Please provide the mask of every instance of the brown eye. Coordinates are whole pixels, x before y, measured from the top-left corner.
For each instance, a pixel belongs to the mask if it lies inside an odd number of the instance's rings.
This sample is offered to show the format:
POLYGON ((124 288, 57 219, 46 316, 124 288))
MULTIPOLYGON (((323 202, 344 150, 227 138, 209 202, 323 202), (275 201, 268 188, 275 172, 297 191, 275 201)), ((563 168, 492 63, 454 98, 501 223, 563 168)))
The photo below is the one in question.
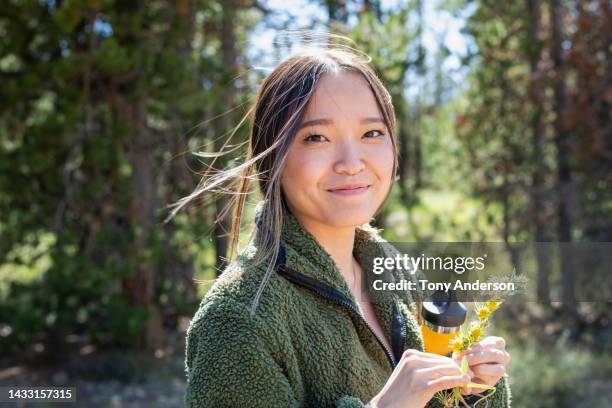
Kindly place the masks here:
POLYGON ((378 130, 372 130, 367 132, 363 135, 366 136, 368 138, 373 138, 380 137, 385 135, 382 131, 378 130), (379 134, 376 134, 377 133, 379 134), (371 136, 368 136, 369 135, 371 136))
POLYGON ((307 135, 304 139, 305 142, 309 142, 314 143, 322 142, 326 140, 324 136, 319 134, 310 134, 312 135, 307 135))

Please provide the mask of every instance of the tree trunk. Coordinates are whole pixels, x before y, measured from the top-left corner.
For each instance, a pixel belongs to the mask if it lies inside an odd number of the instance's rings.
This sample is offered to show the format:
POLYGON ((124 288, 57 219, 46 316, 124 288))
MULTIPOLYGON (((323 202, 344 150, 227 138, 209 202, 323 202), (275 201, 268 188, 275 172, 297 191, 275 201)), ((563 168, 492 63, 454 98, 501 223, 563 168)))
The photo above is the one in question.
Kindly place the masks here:
MULTIPOLYGON (((561 0, 549 0, 551 19, 551 55, 554 65, 554 82, 553 89, 554 93, 553 108, 555 115, 554 126, 557 163, 557 183, 558 195, 557 200, 558 238, 562 245, 572 241, 571 230, 572 226, 570 202, 571 194, 570 190, 572 179, 570 159, 569 134, 563 122, 563 116, 566 104, 565 70, 562 46, 564 39, 562 28, 563 24, 563 12, 561 0)), ((560 249, 560 259, 562 286, 562 300, 565 310, 571 317, 575 317, 576 311, 574 288, 573 270, 569 251, 560 249)))
POLYGON ((546 228, 548 222, 544 202, 544 176, 546 171, 545 166, 543 146, 542 107, 543 100, 541 80, 542 80, 538 66, 541 56, 541 49, 539 38, 541 12, 539 0, 527 0, 527 6, 529 14, 529 31, 527 48, 530 66, 530 78, 529 95, 531 102, 531 115, 530 122, 533 144, 533 170, 531 179, 532 185, 531 192, 533 224, 535 229, 535 239, 536 243, 534 248, 538 267, 537 278, 537 300, 550 304, 550 289, 549 285, 550 267, 550 253, 547 253, 545 244, 540 243, 549 241, 546 228))
POLYGON ((130 125, 133 132, 128 139, 128 159, 132 168, 133 192, 130 213, 131 224, 138 228, 132 251, 135 260, 133 274, 124 281, 124 293, 130 305, 147 310, 148 314, 140 344, 148 350, 153 350, 162 346, 164 342, 164 331, 162 325, 160 312, 154 301, 155 291, 155 266, 150 264, 145 255, 156 220, 155 211, 157 207, 156 184, 153 161, 155 144, 152 136, 146 124, 146 96, 140 96, 137 100, 128 102, 123 100, 122 111, 126 121, 130 125))
POLYGON ((520 250, 518 246, 512 243, 510 239, 512 231, 511 205, 510 200, 511 188, 508 182, 507 172, 504 169, 503 180, 503 185, 501 188, 503 216, 503 236, 505 247, 510 256, 511 262, 518 274, 521 270, 520 263, 520 250))

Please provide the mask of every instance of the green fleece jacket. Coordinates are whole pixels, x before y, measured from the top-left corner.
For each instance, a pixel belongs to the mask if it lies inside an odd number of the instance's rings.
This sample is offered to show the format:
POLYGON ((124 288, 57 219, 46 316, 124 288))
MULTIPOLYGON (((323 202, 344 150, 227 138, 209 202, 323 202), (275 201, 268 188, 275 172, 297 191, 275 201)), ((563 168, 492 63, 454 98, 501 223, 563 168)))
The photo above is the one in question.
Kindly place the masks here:
MULTIPOLYGON (((410 293, 376 292, 372 297, 372 305, 382 328, 393 349, 384 347, 354 305, 355 299, 332 258, 294 216, 288 215, 282 228, 282 251, 275 263, 277 267, 262 295, 256 314, 251 317, 249 308, 266 269, 266 264, 253 269, 249 266, 261 238, 257 233, 252 243, 229 265, 204 298, 187 331, 186 368, 188 382, 185 402, 187 407, 324 407, 351 408, 364 407, 383 387, 406 349, 423 350, 422 337, 414 315, 414 303, 410 293)), ((356 230, 353 253, 364 271, 364 284, 369 284, 373 276, 371 269, 373 256, 393 256, 392 249, 374 229, 365 227, 356 230)), ((487 399, 489 408, 510 407, 510 391, 505 377, 498 382, 496 394, 487 399)), ((261 201, 256 209, 256 223, 266 203, 261 201)), ((442 406, 433 399, 426 407, 431 408, 442 406)), ((398 279, 391 270, 385 280, 398 279)))

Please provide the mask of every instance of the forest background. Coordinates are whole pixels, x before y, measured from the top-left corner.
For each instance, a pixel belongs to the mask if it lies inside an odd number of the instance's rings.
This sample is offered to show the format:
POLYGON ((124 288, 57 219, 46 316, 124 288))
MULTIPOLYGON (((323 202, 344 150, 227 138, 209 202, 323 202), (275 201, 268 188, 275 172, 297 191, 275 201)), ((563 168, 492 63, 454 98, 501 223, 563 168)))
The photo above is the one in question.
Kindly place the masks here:
MULTIPOLYGON (((384 0, 189 0, 167 1, 71 0, 8 0, 0 8, 0 385, 78 384, 80 401, 90 406, 182 406, 184 334, 202 296, 226 264, 228 216, 214 226, 227 199, 206 197, 165 224, 169 205, 192 191, 208 161, 192 153, 217 151, 232 130, 235 144, 247 140, 247 125, 237 126, 251 103, 261 79, 281 60, 304 45, 287 36, 285 30, 309 29, 345 35, 355 41, 355 47, 371 56, 373 65, 392 94, 398 120, 401 177, 388 204, 376 220, 390 241, 421 242, 484 241, 503 242, 509 254, 517 256, 534 242, 612 242, 612 130, 610 126, 612 10, 608 0, 384 0)), ((571 284, 571 260, 561 252, 554 257, 536 256, 538 302, 503 306, 492 331, 506 337, 512 357, 510 371, 515 407, 602 407, 612 399, 612 332, 609 302, 577 302, 571 284)), ((239 149, 215 163, 222 168, 236 163, 245 152, 239 149)))

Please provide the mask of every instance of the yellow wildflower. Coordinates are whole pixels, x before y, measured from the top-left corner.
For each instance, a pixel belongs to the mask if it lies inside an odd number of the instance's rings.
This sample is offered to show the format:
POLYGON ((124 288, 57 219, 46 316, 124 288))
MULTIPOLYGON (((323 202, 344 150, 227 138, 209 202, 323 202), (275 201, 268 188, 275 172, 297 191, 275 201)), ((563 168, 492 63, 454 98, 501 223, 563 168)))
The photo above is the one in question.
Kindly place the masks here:
POLYGON ((456 336, 450 340, 449 344, 453 352, 459 352, 463 350, 463 341, 462 337, 459 335, 457 336, 456 336))
MULTIPOLYGON (((474 321, 469 326, 462 326, 461 332, 456 335, 449 343, 449 345, 453 351, 453 356, 455 357, 464 350, 468 349, 474 343, 478 342, 484 335, 485 328, 489 326, 489 320, 492 314, 502 303, 502 301, 489 301, 482 303, 477 303, 476 307, 474 310, 478 319, 474 321)), ((462 387, 455 387, 452 392, 448 394, 446 400, 441 400, 445 407, 460 407, 460 401, 466 406, 460 391, 462 387)), ((473 383, 472 387, 477 386, 482 389, 495 389, 486 385, 473 383)), ((488 397, 484 396, 477 403, 488 397)), ((462 361, 462 370, 463 368, 463 359, 462 361)))
POLYGON ((469 334, 469 338, 472 342, 476 342, 480 340, 480 338, 484 335, 484 331, 480 324, 472 324, 472 326, 470 329, 469 334))
POLYGON ((480 307, 476 309, 476 314, 480 320, 484 320, 488 318, 491 315, 492 311, 487 307, 480 307))

